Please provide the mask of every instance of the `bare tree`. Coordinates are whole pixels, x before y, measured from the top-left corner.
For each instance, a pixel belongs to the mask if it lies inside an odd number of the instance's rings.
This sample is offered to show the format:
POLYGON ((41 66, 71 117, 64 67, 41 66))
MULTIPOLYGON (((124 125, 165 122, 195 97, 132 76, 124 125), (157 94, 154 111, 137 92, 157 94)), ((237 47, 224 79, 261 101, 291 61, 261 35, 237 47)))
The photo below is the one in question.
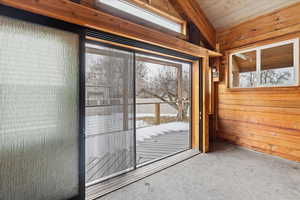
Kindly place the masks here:
POLYGON ((273 85, 277 85, 286 81, 290 80, 291 74, 291 72, 290 71, 276 72, 276 70, 269 69, 271 70, 263 70, 261 73, 261 83, 264 84, 268 84, 268 83, 273 85))
MULTIPOLYGON (((181 80, 177 79, 178 68, 167 66, 163 66, 155 75, 151 74, 151 78, 149 80, 149 72, 145 62, 136 62, 136 95, 145 98, 157 98, 171 106, 173 108, 177 110, 177 119, 180 120, 186 119, 190 105, 186 103, 190 97, 190 83, 189 79, 190 77, 189 70, 182 70, 181 80), (179 94, 178 87, 178 82, 181 81, 181 94, 179 94)), ((89 70, 86 74, 87 85, 94 85, 103 87, 108 89, 108 94, 100 94, 96 89, 88 95, 103 96, 103 98, 109 100, 119 99, 123 96, 124 88, 123 82, 124 76, 124 70, 126 70, 128 66, 124 63, 124 59, 118 59, 115 57, 104 57, 94 56, 93 59, 90 59, 89 70)), ((131 74, 128 70, 127 78, 130 78, 131 74)), ((130 88, 125 87, 125 88, 130 90, 130 88)))
POLYGON ((177 110, 177 119, 180 120, 187 119, 187 116, 190 104, 186 103, 189 99, 190 90, 189 75, 189 71, 183 71, 182 73, 181 80, 177 80, 177 74, 179 69, 174 67, 166 66, 158 70, 156 74, 151 76, 151 79, 147 75, 148 71, 147 70, 147 66, 142 62, 138 62, 137 67, 137 77, 139 77, 137 80, 137 95, 144 97, 149 98, 153 97, 165 102, 173 108, 177 110), (178 82, 181 81, 181 90, 179 95, 178 86, 178 82))
POLYGON ((244 73, 240 73, 240 86, 243 87, 254 87, 257 81, 257 73, 255 72, 248 72, 244 73))
POLYGON ((86 73, 86 85, 88 89, 87 98, 92 95, 100 97, 104 99, 106 103, 120 103, 121 99, 124 94, 124 90, 127 89, 128 91, 128 87, 124 86, 124 79, 130 79, 124 76, 132 76, 128 70, 128 65, 129 59, 106 56, 88 55, 92 57, 88 60, 92 63, 89 63, 88 71, 86 73), (105 93, 102 91, 108 91, 105 93))
MULTIPOLYGON (((262 70, 260 73, 260 80, 261 84, 265 85, 269 84, 271 85, 275 85, 287 83, 291 80, 292 73, 290 70, 286 69, 279 70, 279 71, 274 69, 270 69, 268 70, 262 70)), ((243 73, 240 73, 240 86, 243 87, 254 87, 257 83, 257 73, 255 72, 247 72, 243 73)))

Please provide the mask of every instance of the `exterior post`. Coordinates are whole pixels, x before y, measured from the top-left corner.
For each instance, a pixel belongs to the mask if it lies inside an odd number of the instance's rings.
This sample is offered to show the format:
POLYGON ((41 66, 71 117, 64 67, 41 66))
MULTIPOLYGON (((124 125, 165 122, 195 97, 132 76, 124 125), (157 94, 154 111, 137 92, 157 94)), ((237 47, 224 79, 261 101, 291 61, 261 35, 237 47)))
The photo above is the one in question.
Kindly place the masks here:
POLYGON ((160 124, 160 103, 155 103, 155 124, 158 125, 160 124))

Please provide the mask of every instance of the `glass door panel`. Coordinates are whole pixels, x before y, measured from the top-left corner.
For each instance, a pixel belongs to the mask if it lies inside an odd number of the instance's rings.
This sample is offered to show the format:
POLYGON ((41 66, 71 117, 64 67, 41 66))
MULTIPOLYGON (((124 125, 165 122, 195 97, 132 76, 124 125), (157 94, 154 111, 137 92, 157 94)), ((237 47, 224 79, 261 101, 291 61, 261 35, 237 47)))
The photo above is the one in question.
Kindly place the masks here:
POLYGON ((191 148, 190 139, 191 141, 190 132, 191 80, 190 76, 191 64, 141 54, 137 54, 136 57, 136 154, 136 159, 137 165, 145 164, 191 148))
POLYGON ((133 90, 134 76, 134 56, 132 52, 117 49, 88 43, 86 46, 86 133, 86 183, 89 185, 119 174, 131 169, 134 167, 134 94, 133 90))

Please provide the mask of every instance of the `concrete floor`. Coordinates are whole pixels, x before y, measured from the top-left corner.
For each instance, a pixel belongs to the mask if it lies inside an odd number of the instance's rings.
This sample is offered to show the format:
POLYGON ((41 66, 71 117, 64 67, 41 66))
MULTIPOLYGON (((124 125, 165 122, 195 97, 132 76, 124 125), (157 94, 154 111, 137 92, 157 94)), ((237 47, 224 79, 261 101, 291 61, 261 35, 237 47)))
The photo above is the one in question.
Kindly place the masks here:
POLYGON ((300 200, 300 163, 292 162, 260 153, 247 150, 225 143, 215 144, 213 153, 199 155, 156 174, 146 178, 105 196, 98 200, 300 200))

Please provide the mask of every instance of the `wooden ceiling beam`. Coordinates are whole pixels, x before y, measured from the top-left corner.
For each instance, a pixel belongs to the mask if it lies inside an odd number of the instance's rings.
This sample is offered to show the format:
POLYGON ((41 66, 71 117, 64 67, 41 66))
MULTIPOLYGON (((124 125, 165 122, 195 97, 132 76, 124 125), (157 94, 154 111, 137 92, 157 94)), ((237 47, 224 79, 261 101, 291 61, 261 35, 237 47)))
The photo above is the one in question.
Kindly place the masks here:
POLYGON ((44 0, 40 1, 34 0, 0 0, 0 4, 6 5, 38 14, 50 17, 86 27, 115 34, 121 36, 155 45, 191 55, 199 57, 208 56, 221 56, 221 54, 192 44, 172 36, 128 21, 108 14, 73 2, 68 0, 44 0))
POLYGON ((193 22, 197 27, 203 36, 203 37, 210 46, 215 49, 216 45, 216 31, 205 15, 200 6, 195 0, 170 0, 181 15, 185 15, 187 19, 193 22))

